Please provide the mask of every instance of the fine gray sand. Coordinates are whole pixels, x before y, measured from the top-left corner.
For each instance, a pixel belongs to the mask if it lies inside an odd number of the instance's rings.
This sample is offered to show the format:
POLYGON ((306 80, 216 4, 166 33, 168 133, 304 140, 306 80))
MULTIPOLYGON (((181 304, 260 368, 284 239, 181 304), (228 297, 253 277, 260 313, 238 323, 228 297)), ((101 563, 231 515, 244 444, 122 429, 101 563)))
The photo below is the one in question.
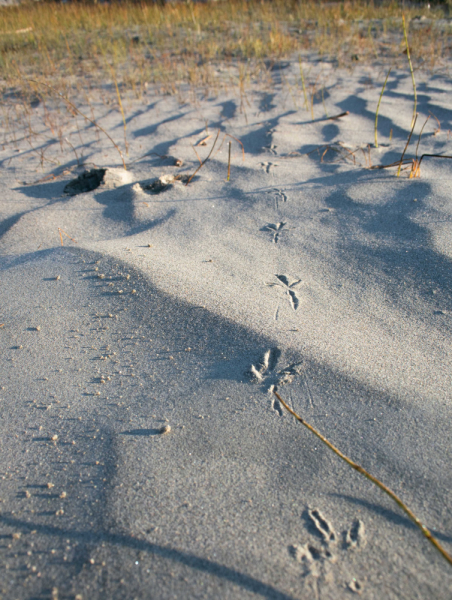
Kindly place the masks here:
MULTIPOLYGON (((363 67, 326 73, 325 103, 330 117, 349 110, 349 116, 327 121, 320 99, 314 105, 316 120, 294 103, 275 68, 273 90, 250 89, 242 103, 233 95, 181 105, 176 98, 147 95, 145 101, 127 101, 129 152, 127 173, 109 140, 81 120, 70 139, 85 163, 79 167, 72 152, 61 155, 57 139, 44 156, 61 164, 43 164, 24 137, 1 146, 0 297, 0 549, 0 598, 5 599, 329 599, 446 599, 452 597, 452 568, 387 496, 341 461, 282 409, 270 390, 275 389, 301 415, 343 451, 394 490, 452 552, 451 342, 452 338, 452 160, 425 158, 420 178, 409 179, 406 171, 366 169, 383 71, 363 67), (192 147, 209 134, 207 145, 196 148, 204 160, 219 128, 222 132, 211 158, 186 187, 181 181, 154 186, 162 175, 191 175, 199 164, 192 147), (242 140, 246 155, 233 139, 231 177, 227 182, 228 147, 224 132, 242 140), (78 175, 96 167, 115 168, 66 187, 78 175)), ((426 124, 418 153, 452 154, 452 82, 446 77, 417 74, 419 123, 406 157, 413 157, 418 133, 430 110, 437 117, 426 124)), ((387 164, 399 159, 410 129, 413 106, 410 72, 393 71, 380 108, 378 149, 370 146, 372 164, 387 164)), ((95 119, 120 143, 123 129, 120 113, 97 102, 95 119)), ((287 79, 299 69, 296 61, 283 67, 287 79)), ((37 129, 42 105, 34 109, 37 129)))

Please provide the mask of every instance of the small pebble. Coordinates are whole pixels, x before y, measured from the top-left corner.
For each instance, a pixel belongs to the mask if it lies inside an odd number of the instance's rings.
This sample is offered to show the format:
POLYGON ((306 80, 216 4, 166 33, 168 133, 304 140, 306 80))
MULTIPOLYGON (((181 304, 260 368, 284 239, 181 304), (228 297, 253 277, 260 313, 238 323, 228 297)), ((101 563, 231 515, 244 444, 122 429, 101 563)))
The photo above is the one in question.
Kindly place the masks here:
POLYGON ((167 424, 160 429, 159 433, 162 435, 163 435, 167 434, 171 432, 171 426, 167 424))

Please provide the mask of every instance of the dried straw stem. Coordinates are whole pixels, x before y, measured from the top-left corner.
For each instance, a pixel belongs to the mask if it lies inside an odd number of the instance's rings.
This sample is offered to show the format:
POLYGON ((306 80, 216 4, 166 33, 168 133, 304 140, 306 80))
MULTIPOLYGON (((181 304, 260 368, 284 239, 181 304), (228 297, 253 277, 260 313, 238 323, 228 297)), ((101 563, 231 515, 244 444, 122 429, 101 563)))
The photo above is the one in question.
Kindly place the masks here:
POLYGON ((119 147, 105 129, 100 126, 97 122, 91 119, 79 110, 67 97, 50 85, 46 83, 32 79, 28 79, 22 78, 26 82, 44 86, 60 97, 63 101, 67 103, 73 110, 87 121, 93 125, 103 133, 111 142, 119 154, 125 170, 127 169, 123 155, 119 147))
POLYGON ((399 163, 399 167, 397 173, 397 177, 399 177, 405 154, 410 142, 414 129, 417 119, 418 113, 416 113, 416 114, 413 124, 412 122, 412 127, 409 135, 399 163))
POLYGON ((319 432, 298 415, 294 410, 290 408, 276 391, 272 391, 284 408, 298 420, 303 425, 315 435, 331 450, 355 470, 372 482, 396 502, 396 503, 408 516, 421 531, 428 540, 440 553, 451 566, 452 564, 452 558, 433 535, 430 531, 410 509, 405 504, 396 494, 375 477, 344 454, 319 432))
POLYGON ((58 226, 58 231, 60 239, 61 245, 62 246, 64 246, 62 233, 72 241, 75 243, 77 243, 77 241, 70 236, 63 230, 59 227, 58 226))
POLYGON ((392 67, 391 67, 388 72, 386 77, 380 94, 378 103, 376 111, 375 122, 375 147, 378 148, 377 128, 378 124, 378 118, 380 105, 385 89, 388 79, 392 69, 392 67))
POLYGON ((126 152, 127 156, 128 154, 127 129, 126 119, 121 97, 117 80, 113 67, 110 67, 116 90, 119 106, 123 122, 124 132, 124 140, 126 152))
POLYGON ((219 129, 211 149, 208 155, 205 160, 201 163, 189 178, 187 181, 186 185, 187 185, 191 182, 194 177, 198 172, 206 163, 210 158, 217 142, 220 133, 220 129, 219 129))

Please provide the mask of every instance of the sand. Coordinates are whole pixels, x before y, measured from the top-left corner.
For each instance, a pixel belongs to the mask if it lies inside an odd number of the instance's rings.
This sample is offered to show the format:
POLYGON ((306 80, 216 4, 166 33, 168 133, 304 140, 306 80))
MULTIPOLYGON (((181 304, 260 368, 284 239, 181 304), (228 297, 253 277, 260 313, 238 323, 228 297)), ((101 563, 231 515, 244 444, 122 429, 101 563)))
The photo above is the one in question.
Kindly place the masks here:
MULTIPOLYGON (((60 165, 42 164, 25 139, 0 146, 1 175, 0 268, 1 377, 0 598, 148 599, 201 598, 343 599, 357 595, 370 599, 451 598, 452 569, 389 498, 346 465, 284 411, 271 392, 275 387, 290 405, 348 455, 393 489, 433 532, 448 551, 452 551, 451 345, 452 161, 425 158, 419 179, 364 167, 371 165, 391 163, 399 158, 410 130, 413 105, 409 71, 393 71, 380 108, 378 150, 372 146, 374 116, 384 72, 367 66, 344 72, 330 68, 324 100, 329 116, 349 111, 348 117, 327 120, 320 99, 314 105, 316 120, 281 86, 277 69, 272 90, 250 89, 243 107, 235 94, 180 105, 178 98, 148 94, 143 101, 126 101, 129 154, 126 173, 112 144, 89 126, 70 138, 84 162, 79 166, 73 153, 55 143, 44 155, 60 165), (219 128, 222 145, 187 186, 183 181, 200 165, 191 146, 212 135, 197 151, 205 159, 219 128), (227 182, 228 140, 232 140, 231 175, 227 182)), ((431 119, 424 130, 419 152, 452 154, 452 85, 448 77, 418 74, 419 129, 431 110, 443 126, 431 119)), ((122 133, 121 114, 97 102, 96 119, 120 144, 122 133)), ((284 68, 287 79, 299 69, 295 60, 284 68)), ((406 154, 413 158, 418 135, 406 154)))

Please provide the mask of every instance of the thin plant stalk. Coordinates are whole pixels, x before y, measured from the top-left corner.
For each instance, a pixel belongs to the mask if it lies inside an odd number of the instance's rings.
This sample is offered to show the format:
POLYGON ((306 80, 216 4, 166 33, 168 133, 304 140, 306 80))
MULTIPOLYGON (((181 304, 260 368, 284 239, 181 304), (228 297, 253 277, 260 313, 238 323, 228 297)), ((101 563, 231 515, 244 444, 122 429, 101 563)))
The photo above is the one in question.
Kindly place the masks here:
POLYGON ((403 26, 403 30, 406 47, 407 56, 409 64, 412 81, 414 94, 414 104, 412 121, 411 125, 412 128, 417 115, 416 110, 417 112, 417 93, 414 72, 411 60, 408 40, 405 20, 405 16, 402 15, 403 26))
POLYGON ((420 132, 416 148, 415 157, 416 162, 418 157, 418 152, 422 134, 425 127, 430 118, 430 115, 429 115, 423 125, 420 132))
POLYGON ((399 177, 405 154, 410 142, 414 129, 417 119, 418 113, 416 113, 414 121, 412 124, 412 127, 409 135, 406 144, 399 162, 399 167, 397 173, 397 177, 399 177))
POLYGON ((61 243, 61 246, 64 246, 63 240, 62 233, 75 243, 77 243, 77 241, 67 234, 65 231, 58 227, 58 231, 61 243))
POLYGON ((299 56, 299 66, 303 92, 304 95, 305 105, 306 110, 308 110, 309 105, 305 83, 304 74, 302 66, 301 56, 299 56))
POLYGON ((87 121, 100 130, 111 142, 119 154, 125 170, 127 170, 126 164, 123 156, 122 152, 119 147, 105 129, 100 126, 97 122, 91 119, 79 110, 66 96, 59 92, 53 87, 46 83, 32 79, 27 79, 23 78, 23 80, 27 82, 45 86, 57 95, 70 106, 73 110, 87 121))
POLYGON ((75 148, 72 143, 71 143, 67 137, 64 138, 64 139, 71 148, 73 151, 76 157, 78 167, 79 165, 80 167, 80 161, 77 153, 75 148))
POLYGON ((231 158, 231 149, 232 143, 230 140, 228 143, 228 166, 227 179, 228 183, 230 180, 230 176, 231 158))
POLYGON ((329 117, 328 116, 326 120, 335 120, 341 118, 350 114, 349 111, 347 111, 340 113, 340 114, 329 117))
POLYGON ((193 149, 197 157, 200 164, 201 166, 202 162, 202 161, 197 151, 196 150, 195 146, 192 145, 192 149, 193 149))
POLYGON ((222 141, 215 154, 215 156, 219 153, 226 139, 226 137, 228 137, 237 142, 241 145, 242 153, 242 161, 246 160, 245 159, 245 152, 243 144, 239 139, 231 135, 231 134, 226 133, 223 137, 222 141))
POLYGON ((375 147, 378 148, 378 139, 377 134, 378 118, 380 105, 385 88, 390 74, 392 69, 392 67, 391 67, 388 72, 385 79, 379 98, 379 99, 376 111, 375 122, 375 147))
POLYGON ((111 71, 115 86, 119 105, 122 118, 123 122, 124 132, 124 138, 126 153, 128 157, 128 152, 127 131, 127 127, 126 120, 120 93, 118 84, 116 76, 114 72, 113 67, 111 67, 111 71))
POLYGON ((288 406, 278 393, 274 390, 273 392, 284 408, 298 421, 321 440, 325 445, 350 466, 373 483, 397 503, 399 507, 414 523, 428 540, 440 553, 451 566, 452 564, 452 558, 433 535, 430 531, 420 520, 392 490, 386 486, 378 479, 372 475, 361 466, 356 463, 338 449, 326 438, 312 426, 303 419, 292 409, 288 406))
POLYGON ((421 163, 424 157, 452 159, 452 156, 445 155, 431 154, 427 153, 422 155, 417 163, 414 168, 412 176, 416 177, 420 177, 420 169, 421 163))
POLYGON ((208 155, 205 160, 201 163, 189 178, 186 183, 185 185, 187 186, 202 167, 204 166, 211 156, 216 144, 220 133, 220 129, 219 129, 211 149, 208 155))

